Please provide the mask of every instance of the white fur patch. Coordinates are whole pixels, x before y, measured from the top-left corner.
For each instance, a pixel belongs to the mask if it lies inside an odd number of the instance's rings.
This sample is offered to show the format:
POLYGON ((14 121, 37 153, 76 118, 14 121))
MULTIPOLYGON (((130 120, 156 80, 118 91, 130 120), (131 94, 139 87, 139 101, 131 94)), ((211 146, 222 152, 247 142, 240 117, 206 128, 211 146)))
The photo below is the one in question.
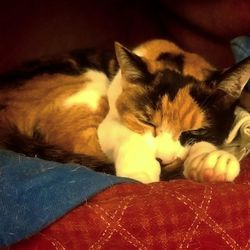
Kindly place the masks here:
POLYGON ((156 158, 161 158, 165 164, 171 162, 178 156, 183 159, 186 155, 187 149, 181 146, 179 142, 174 142, 169 134, 164 133, 155 138, 150 132, 142 135, 134 132, 125 127, 119 120, 109 113, 100 125, 98 129, 98 136, 101 147, 104 153, 115 163, 116 175, 135 179, 144 183, 149 183, 159 181, 160 173, 160 165, 156 158))
POLYGON ((184 176, 188 178, 192 179, 196 181, 233 181, 238 175, 240 171, 240 165, 238 161, 235 156, 227 152, 222 150, 218 150, 215 146, 207 142, 201 142, 194 144, 191 148, 188 156, 184 163, 184 176), (209 176, 207 175, 209 172, 209 176))
POLYGON ((117 151, 115 162, 117 176, 122 176, 131 178, 135 179, 144 183, 149 183, 159 181, 160 173, 160 166, 159 162, 155 159, 154 154, 154 150, 155 148, 154 143, 151 138, 146 135, 141 135, 134 133, 132 134, 121 143, 117 151))
POLYGON ((112 81, 108 90, 107 97, 108 95, 109 105, 109 109, 110 107, 109 113, 109 117, 117 117, 119 116, 116 108, 116 101, 119 96, 122 92, 122 88, 121 83, 122 80, 121 71, 119 70, 116 75, 112 81))
POLYGON ((164 132, 160 134, 155 138, 156 142, 156 158, 158 158, 162 160, 163 164, 167 164, 172 162, 178 158, 184 159, 186 156, 188 150, 179 143, 181 142, 173 140, 172 136, 170 133, 164 132))
POLYGON ((124 126, 118 120, 111 118, 109 114, 100 125, 98 129, 98 135, 100 144, 103 151, 115 164, 116 170, 116 175, 119 176, 131 178, 140 181, 144 183, 149 183, 159 181, 160 171, 160 167, 159 163, 155 160, 155 142, 153 136, 149 134, 140 135, 130 130, 124 126))
POLYGON ((93 70, 89 70, 88 72, 83 75, 84 79, 87 79, 87 83, 85 80, 83 84, 84 85, 82 89, 65 100, 64 105, 67 107, 71 107, 75 105, 85 105, 95 111, 97 108, 101 97, 106 95, 109 83, 109 80, 105 74, 101 72, 93 70))

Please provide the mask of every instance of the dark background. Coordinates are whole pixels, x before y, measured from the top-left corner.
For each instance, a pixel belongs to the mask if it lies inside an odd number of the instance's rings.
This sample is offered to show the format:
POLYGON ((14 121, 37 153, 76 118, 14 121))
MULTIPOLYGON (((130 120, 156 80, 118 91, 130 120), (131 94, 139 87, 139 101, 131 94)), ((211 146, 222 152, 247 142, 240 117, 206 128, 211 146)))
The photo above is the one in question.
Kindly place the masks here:
POLYGON ((187 50, 201 54, 216 66, 220 68, 230 66, 234 61, 229 45, 231 39, 240 35, 250 35, 250 1, 246 0, 188 1, 152 0, 95 0, 85 1, 55 0, 33 1, 18 0, 14 1, 1 1, 0 6, 0 71, 5 71, 28 59, 33 59, 38 57, 62 52, 75 48, 99 46, 104 47, 111 47, 116 39, 129 47, 150 38, 168 38, 174 41, 187 50))

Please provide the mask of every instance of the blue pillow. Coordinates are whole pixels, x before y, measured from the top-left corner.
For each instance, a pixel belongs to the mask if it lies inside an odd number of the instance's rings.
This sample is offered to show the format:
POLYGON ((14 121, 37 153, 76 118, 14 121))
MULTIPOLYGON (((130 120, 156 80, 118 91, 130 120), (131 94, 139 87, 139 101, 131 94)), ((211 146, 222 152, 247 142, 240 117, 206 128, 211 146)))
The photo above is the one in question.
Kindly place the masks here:
POLYGON ((75 164, 65 164, 34 158, 26 157, 16 153, 4 150, 0 150, 0 246, 6 246, 28 237, 34 234, 53 222, 75 207, 81 204, 97 193, 112 185, 127 182, 136 182, 133 180, 114 176, 96 172, 83 166, 75 164))
MULTIPOLYGON (((250 56, 250 37, 248 36, 239 36, 241 37, 237 37, 232 40, 231 41, 231 48, 234 54, 236 62, 237 62, 241 61, 249 56, 250 56)), ((250 82, 249 80, 245 88, 245 89, 250 92, 250 82)))

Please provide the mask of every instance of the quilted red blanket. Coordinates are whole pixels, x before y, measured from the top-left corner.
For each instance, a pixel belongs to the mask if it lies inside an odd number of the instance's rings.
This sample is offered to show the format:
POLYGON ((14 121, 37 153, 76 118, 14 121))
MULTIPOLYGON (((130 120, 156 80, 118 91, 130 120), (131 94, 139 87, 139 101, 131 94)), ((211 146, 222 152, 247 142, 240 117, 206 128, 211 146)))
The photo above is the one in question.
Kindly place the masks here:
POLYGON ((177 180, 155 183, 149 185, 139 184, 122 184, 116 185, 97 195, 86 203, 80 206, 38 234, 7 249, 14 250, 52 249, 63 250, 68 249, 72 250, 87 249, 172 249, 201 249, 205 250, 220 249, 250 249, 250 154, 242 163, 242 170, 240 175, 234 183, 197 183, 187 180, 177 180))

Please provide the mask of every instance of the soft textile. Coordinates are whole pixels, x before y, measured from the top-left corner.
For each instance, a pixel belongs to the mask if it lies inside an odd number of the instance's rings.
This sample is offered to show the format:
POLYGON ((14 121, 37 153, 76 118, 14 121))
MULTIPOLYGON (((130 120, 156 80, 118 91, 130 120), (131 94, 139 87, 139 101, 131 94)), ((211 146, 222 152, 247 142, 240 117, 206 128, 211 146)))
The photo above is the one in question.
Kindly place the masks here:
POLYGON ((95 172, 82 166, 75 164, 64 164, 42 160, 41 159, 25 157, 10 151, 0 150, 0 246, 9 245, 38 232, 75 207, 85 202, 92 196, 108 187, 118 183, 134 181, 127 179, 95 172))
POLYGON ((31 238, 9 248, 8 250, 81 250, 89 249, 116 250, 128 250, 138 249, 142 250, 171 249, 232 250, 250 250, 250 156, 242 162, 242 171, 235 183, 198 183, 187 180, 176 180, 168 182, 160 182, 147 185, 141 184, 124 184, 116 185, 95 196, 91 200, 75 209, 58 221, 31 238))
POLYGON ((223 147, 222 148, 227 151, 233 154, 238 158, 236 159, 242 160, 250 151, 250 113, 248 112, 244 109, 240 107, 236 107, 236 116, 233 127, 229 134, 228 138, 227 138, 223 147))

